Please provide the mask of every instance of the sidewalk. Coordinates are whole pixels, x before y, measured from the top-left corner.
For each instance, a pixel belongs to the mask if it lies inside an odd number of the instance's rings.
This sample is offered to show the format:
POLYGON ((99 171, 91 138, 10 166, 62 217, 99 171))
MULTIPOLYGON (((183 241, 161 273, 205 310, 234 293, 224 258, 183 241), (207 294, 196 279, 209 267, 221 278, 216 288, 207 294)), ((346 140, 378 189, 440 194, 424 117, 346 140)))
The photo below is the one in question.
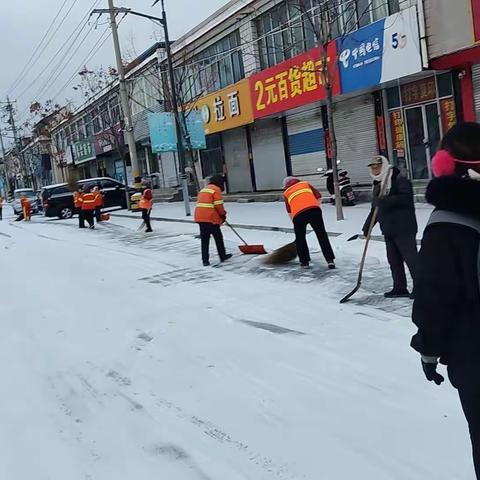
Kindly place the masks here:
MULTIPOLYGON (((292 223, 287 213, 283 202, 272 202, 264 203, 256 202, 254 203, 227 203, 228 220, 234 227, 257 230, 279 231, 289 233, 293 232, 292 223)), ((344 207, 345 221, 336 221, 336 214, 335 207, 331 205, 323 205, 322 209, 327 230, 330 236, 337 236, 345 234, 352 235, 360 233, 365 220, 370 210, 370 204, 363 204, 352 207, 344 207)), ((184 202, 155 204, 152 213, 152 220, 171 222, 194 223, 193 216, 195 204, 191 203, 192 217, 185 217, 184 202)), ((425 226, 432 210, 430 206, 423 204, 417 204, 416 209, 419 231, 417 238, 421 238, 425 226)), ((123 211, 111 213, 115 217, 138 218, 140 213, 123 211)), ((373 232, 374 237, 380 237, 381 233, 377 224, 373 232)))

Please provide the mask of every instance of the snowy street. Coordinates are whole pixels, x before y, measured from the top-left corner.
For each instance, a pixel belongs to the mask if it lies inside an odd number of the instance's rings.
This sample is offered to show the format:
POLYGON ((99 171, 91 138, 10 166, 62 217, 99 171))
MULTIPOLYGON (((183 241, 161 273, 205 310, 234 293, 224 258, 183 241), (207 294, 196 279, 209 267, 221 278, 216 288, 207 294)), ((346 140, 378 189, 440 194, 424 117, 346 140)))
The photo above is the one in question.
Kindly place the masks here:
MULTIPOLYGON (((224 227, 227 250, 235 254, 231 261, 220 266, 212 244, 212 267, 202 267, 196 224, 153 221, 153 234, 138 233, 139 214, 127 218, 114 216, 93 231, 77 229, 77 219, 62 221, 34 216, 32 222, 12 223, 11 208, 4 208, 4 220, 0 222, 2 335, 0 341, 2 371, 0 421, 0 480, 25 480, 472 480, 474 476, 467 428, 456 393, 447 382, 439 388, 425 380, 417 354, 408 346, 414 330, 410 317, 411 300, 385 300, 382 293, 392 287, 383 242, 372 242, 362 289, 346 306, 337 301, 354 286, 364 240, 346 241, 351 234, 360 232, 367 208, 346 209, 347 222, 336 224, 331 206, 323 206, 328 231, 340 234, 331 238, 337 257, 337 271, 328 271, 313 235, 308 237, 313 255, 312 270, 303 272, 295 262, 283 267, 264 267, 259 258, 240 255, 236 236, 224 227)), ((291 226, 281 204, 261 207, 226 205, 232 223, 291 226)), ((269 251, 293 240, 293 234, 243 229, 239 233, 252 243, 263 243, 269 251)), ((181 217, 181 204, 170 206, 155 205, 153 216, 181 217)), ((422 226, 428 215, 428 207, 419 207, 418 217, 422 226)))

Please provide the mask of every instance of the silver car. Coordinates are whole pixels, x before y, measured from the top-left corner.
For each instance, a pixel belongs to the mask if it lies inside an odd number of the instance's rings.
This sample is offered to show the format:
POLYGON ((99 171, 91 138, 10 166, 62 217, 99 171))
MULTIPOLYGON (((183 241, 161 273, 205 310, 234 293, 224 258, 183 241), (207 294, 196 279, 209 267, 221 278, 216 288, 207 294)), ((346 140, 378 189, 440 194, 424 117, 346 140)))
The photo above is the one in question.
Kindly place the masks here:
POLYGON ((29 188, 23 189, 17 189, 14 191, 13 202, 13 209, 15 214, 18 215, 22 212, 21 200, 21 196, 24 195, 30 201, 31 205, 32 213, 38 213, 40 205, 39 199, 35 191, 29 188))

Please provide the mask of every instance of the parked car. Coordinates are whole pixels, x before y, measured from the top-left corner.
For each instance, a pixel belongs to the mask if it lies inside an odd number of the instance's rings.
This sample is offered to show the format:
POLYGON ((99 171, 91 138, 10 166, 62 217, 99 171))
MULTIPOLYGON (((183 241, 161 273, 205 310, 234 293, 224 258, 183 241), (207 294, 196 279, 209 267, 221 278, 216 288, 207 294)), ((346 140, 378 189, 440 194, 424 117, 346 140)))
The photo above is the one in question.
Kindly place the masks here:
POLYGON ((13 197, 13 209, 16 216, 22 213, 21 198, 22 195, 26 197, 30 201, 32 213, 38 213, 40 209, 40 205, 41 203, 39 198, 33 189, 29 188, 22 189, 15 189, 13 197))
MULTIPOLYGON (((66 219, 70 218, 77 212, 74 206, 73 193, 67 183, 47 186, 42 188, 42 198, 45 217, 57 217, 61 219, 66 219)), ((78 185, 86 189, 96 186, 103 191, 104 195, 105 207, 115 207, 126 208, 125 185, 111 178, 105 177, 98 177, 78 181, 78 185)), ((136 192, 135 188, 128 186, 129 196, 136 192)))

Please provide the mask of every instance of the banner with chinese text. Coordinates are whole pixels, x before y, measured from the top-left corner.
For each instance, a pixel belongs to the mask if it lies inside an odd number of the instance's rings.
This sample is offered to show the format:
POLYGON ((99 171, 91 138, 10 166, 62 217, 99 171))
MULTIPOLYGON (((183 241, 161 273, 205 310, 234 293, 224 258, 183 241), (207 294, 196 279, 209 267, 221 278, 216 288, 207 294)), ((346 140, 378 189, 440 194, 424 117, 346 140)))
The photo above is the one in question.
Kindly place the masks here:
MULTIPOLYGON (((249 79, 252 98, 252 106, 254 118, 260 118, 319 101, 325 99, 325 90, 321 76, 321 56, 319 48, 315 48, 252 76, 249 79)), ((340 91, 339 73, 336 64, 336 45, 333 41, 327 49, 327 53, 331 68, 331 74, 334 80, 333 85, 334 95, 338 95, 340 91)))
POLYGON ((248 80, 244 79, 228 87, 201 98, 195 102, 194 108, 201 112, 204 124, 205 134, 211 134, 243 126, 253 122, 253 119, 250 96, 250 90, 248 80))
POLYGON ((78 165, 87 162, 96 158, 94 147, 90 139, 85 139, 87 140, 82 140, 78 141, 73 144, 73 156, 75 164, 78 165))
POLYGON ((414 6, 364 27, 338 40, 339 63, 342 93, 349 93, 357 90, 366 89, 393 80, 417 73, 422 72, 422 64, 419 35, 416 6, 414 6))

